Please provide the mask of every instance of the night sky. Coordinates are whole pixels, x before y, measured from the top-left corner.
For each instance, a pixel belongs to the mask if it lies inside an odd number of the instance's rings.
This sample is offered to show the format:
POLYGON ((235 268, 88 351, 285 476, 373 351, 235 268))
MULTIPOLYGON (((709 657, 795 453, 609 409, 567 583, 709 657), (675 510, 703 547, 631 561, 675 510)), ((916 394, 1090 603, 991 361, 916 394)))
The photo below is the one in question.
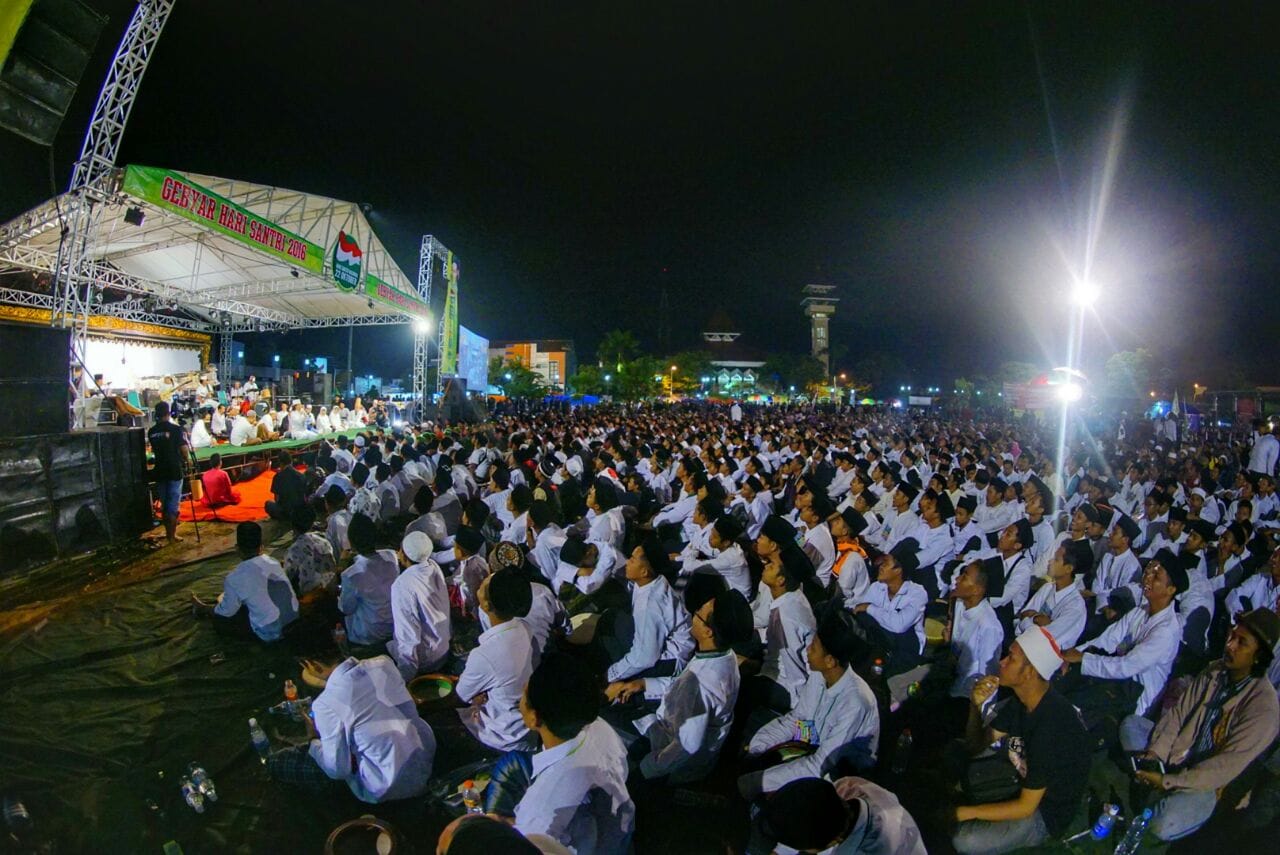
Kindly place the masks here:
MULTIPOLYGON (((1086 368, 1096 368, 1115 348, 1150 346, 1189 383, 1240 373, 1272 382, 1277 355, 1280 186, 1280 63, 1268 4, 1069 3, 892 4, 893 14, 814 4, 572 4, 178 2, 143 83, 120 159, 271 184, 373 204, 380 235, 412 278, 420 234, 434 233, 461 258, 461 322, 489 338, 572 337, 587 355, 609 328, 629 328, 656 347, 658 294, 667 287, 674 350, 693 346, 714 309, 724 307, 754 348, 800 351, 809 345, 798 292, 808 281, 837 285, 843 298, 831 336, 857 356, 884 350, 916 368, 916 382, 944 383, 1010 359, 1061 364, 1071 267, 1079 267, 1101 196, 1108 200, 1096 233, 1093 274, 1104 294, 1086 328, 1086 368), (1111 182, 1104 179, 1108 140, 1121 140, 1111 182)), ((49 196, 48 151, 0 132, 0 218, 11 216, 49 196)), ((55 150, 58 187, 64 188, 106 65, 133 4, 90 0, 112 18, 55 150)), ((409 364, 409 332, 357 330, 357 369, 409 364)), ((318 353, 345 359, 345 334, 313 333, 302 339, 318 353)))

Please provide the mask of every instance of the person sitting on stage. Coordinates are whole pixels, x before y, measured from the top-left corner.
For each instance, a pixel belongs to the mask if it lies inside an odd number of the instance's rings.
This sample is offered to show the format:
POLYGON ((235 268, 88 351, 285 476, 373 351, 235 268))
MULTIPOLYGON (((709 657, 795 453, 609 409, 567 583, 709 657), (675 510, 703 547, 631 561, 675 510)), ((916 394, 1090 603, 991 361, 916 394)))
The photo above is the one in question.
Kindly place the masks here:
POLYGON ((215 442, 207 420, 211 418, 208 410, 201 410, 198 417, 192 422, 191 435, 191 448, 207 448, 213 446, 215 442))
POLYGON ((236 532, 236 548, 242 560, 224 580, 223 592, 215 603, 206 603, 192 592, 193 614, 197 617, 211 615, 227 626, 243 608, 248 620, 242 622, 261 640, 267 642, 277 641, 282 637, 284 629, 296 619, 298 614, 298 600, 279 562, 262 552, 262 529, 257 522, 239 523, 236 532))
POLYGON ((220 439, 228 437, 228 426, 226 412, 226 407, 219 403, 211 415, 210 430, 213 436, 220 439))
POLYGON ((259 444, 263 441, 257 437, 257 416, 255 411, 249 409, 237 416, 232 424, 229 441, 232 446, 250 446, 259 444))
POLYGON ((255 434, 258 440, 262 442, 278 441, 282 437, 281 433, 277 430, 277 426, 272 417, 271 411, 268 409, 257 422, 255 430, 255 434))
POLYGON ((222 456, 215 452, 209 459, 210 467, 201 474, 201 480, 204 494, 203 503, 207 506, 214 509, 225 506, 239 504, 241 500, 240 492, 232 488, 230 477, 222 467, 222 456))

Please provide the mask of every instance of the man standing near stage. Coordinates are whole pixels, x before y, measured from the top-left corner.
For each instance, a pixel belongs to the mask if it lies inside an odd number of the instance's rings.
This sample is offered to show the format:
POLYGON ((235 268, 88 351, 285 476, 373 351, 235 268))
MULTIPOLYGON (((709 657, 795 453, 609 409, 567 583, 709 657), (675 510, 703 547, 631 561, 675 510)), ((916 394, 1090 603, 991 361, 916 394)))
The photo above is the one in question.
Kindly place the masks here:
POLYGON ((183 475, 189 460, 189 446, 182 428, 170 421, 170 405, 162 400, 155 407, 155 423, 147 433, 154 460, 153 473, 156 479, 156 485, 167 542, 171 544, 182 540, 176 535, 183 475))

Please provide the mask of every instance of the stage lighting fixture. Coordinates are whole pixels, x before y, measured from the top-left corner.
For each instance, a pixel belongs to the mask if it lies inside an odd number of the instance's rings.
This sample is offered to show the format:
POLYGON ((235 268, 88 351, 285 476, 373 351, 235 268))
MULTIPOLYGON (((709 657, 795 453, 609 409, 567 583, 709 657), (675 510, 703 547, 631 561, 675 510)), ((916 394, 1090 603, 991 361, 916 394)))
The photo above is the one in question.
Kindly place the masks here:
POLYGON ((290 272, 293 278, 299 278, 300 276, 299 272, 295 269, 291 269, 290 272))
POLYGON ((370 299, 368 300, 367 301, 367 307, 371 310, 375 309, 374 308, 374 302, 370 299))
POLYGON ((425 335, 429 333, 430 329, 429 321, 424 319, 420 319, 414 322, 414 329, 417 334, 421 335, 425 335))
POLYGON ((144 223, 145 219, 145 215, 141 209, 135 205, 126 210, 124 217, 124 221, 129 224, 140 228, 144 223))

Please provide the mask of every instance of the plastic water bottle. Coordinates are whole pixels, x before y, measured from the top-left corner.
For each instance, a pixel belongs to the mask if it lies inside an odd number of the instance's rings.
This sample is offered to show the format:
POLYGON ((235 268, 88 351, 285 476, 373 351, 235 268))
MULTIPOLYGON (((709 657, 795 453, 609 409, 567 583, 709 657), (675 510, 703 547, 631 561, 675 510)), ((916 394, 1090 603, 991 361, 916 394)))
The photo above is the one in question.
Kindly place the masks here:
POLYGON ((884 662, 882 658, 877 658, 873 661, 872 668, 873 673, 877 676, 882 676, 884 671, 884 662))
POLYGON ((343 655, 347 655, 348 649, 347 633, 344 624, 338 621, 332 633, 332 637, 338 649, 343 655))
POLYGON ((1102 806, 1102 810, 1091 831, 1092 840, 1105 840, 1111 833, 1120 816, 1120 807, 1115 804, 1107 804, 1102 806))
POLYGON ((296 685, 293 680, 287 679, 284 683, 284 699, 291 702, 296 701, 298 697, 298 693, 296 685))
POLYGON ((1131 822, 1124 836, 1114 850, 1115 855, 1134 855, 1137 851, 1153 815, 1152 809, 1148 808, 1131 822))
POLYGON ((258 723, 256 718, 249 718, 250 736, 253 746, 259 756, 261 763, 265 765, 270 753, 270 742, 265 732, 258 723))
POLYGON ((187 804, 198 813, 204 813, 204 797, 199 788, 189 777, 183 777, 180 788, 184 799, 187 804))
POLYGON ((891 770, 896 775, 902 775, 906 770, 909 763, 913 745, 913 738, 910 728, 905 728, 897 739, 891 770))
POLYGON ((188 774, 191 782, 196 786, 203 797, 211 802, 216 802, 218 798, 214 783, 208 773, 199 764, 192 762, 188 768, 188 774))
POLYGON ((484 812, 481 802, 481 798, 473 780, 466 780, 463 785, 462 794, 462 801, 467 813, 479 814, 484 812))
POLYGON ((897 712, 906 702, 919 696, 922 690, 921 681, 914 681, 908 686, 905 698, 901 701, 892 701, 890 704, 890 712, 897 712))

